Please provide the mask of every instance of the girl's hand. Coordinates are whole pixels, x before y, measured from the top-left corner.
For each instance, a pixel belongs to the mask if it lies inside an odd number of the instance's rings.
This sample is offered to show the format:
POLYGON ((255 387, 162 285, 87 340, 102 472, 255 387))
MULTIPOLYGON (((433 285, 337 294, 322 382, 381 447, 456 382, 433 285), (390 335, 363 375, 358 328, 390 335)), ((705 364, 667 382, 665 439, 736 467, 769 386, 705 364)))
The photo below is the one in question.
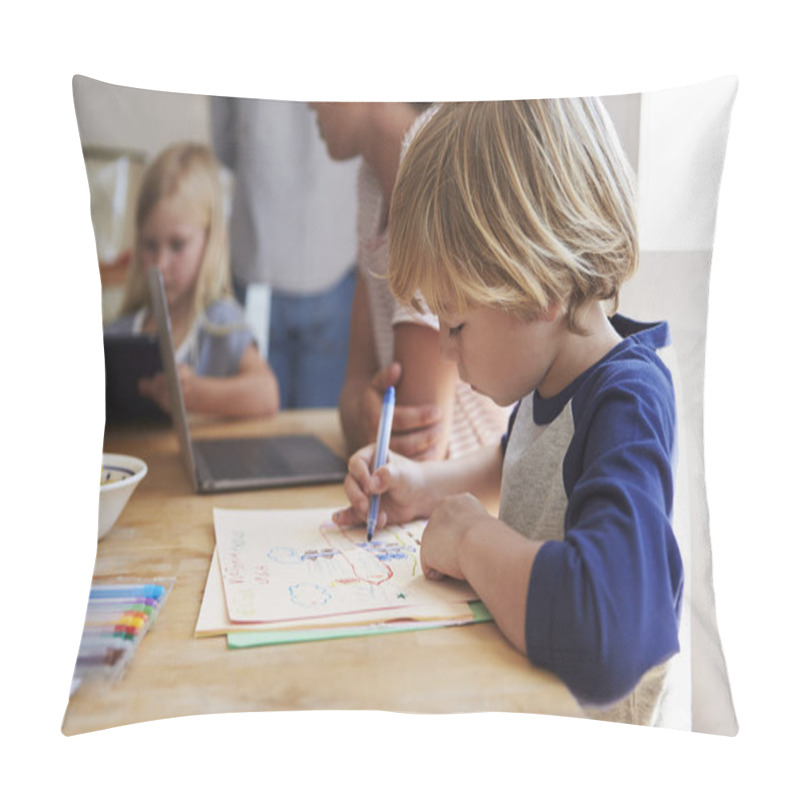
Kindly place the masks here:
POLYGON ((381 494, 378 529, 390 524, 407 522, 418 517, 421 506, 424 486, 420 464, 390 451, 385 465, 372 474, 371 467, 374 457, 375 445, 370 445, 354 453, 348 463, 348 473, 344 482, 344 489, 350 503, 349 507, 336 512, 332 519, 339 526, 359 525, 366 521, 371 493, 381 494))
POLYGON ((185 407, 188 413, 194 411, 197 405, 196 393, 197 383, 195 379, 196 373, 192 367, 184 363, 177 364, 178 377, 181 387, 181 391, 185 407))
MULTIPOLYGON (((148 377, 143 377, 138 382, 137 387, 140 394, 153 400, 166 414, 171 412, 169 392, 164 372, 160 372, 148 377)), ((185 405, 188 412, 193 409, 193 390, 195 374, 193 368, 186 364, 178 364, 178 373, 185 405)))
POLYGON ((170 413, 169 393, 167 387, 166 378, 162 371, 151 376, 140 378, 137 384, 138 391, 142 397, 148 398, 155 402, 165 413, 170 413))
POLYGON ((432 579, 441 579, 448 576, 460 580, 466 579, 460 565, 459 556, 464 534, 472 526, 491 517, 478 500, 472 494, 461 494, 448 497, 434 510, 423 533, 421 551, 421 563, 425 576, 432 579))

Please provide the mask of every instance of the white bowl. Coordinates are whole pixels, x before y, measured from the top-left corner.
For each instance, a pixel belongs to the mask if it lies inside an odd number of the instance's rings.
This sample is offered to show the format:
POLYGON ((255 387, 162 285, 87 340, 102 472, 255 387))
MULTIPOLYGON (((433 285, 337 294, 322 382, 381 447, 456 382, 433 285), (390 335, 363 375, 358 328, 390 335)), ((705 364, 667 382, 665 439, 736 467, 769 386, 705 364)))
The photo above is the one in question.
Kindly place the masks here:
POLYGON ((99 516, 98 539, 102 539, 111 529, 117 520, 136 487, 146 475, 148 470, 146 463, 142 460, 133 456, 109 453, 103 453, 99 506, 99 516))

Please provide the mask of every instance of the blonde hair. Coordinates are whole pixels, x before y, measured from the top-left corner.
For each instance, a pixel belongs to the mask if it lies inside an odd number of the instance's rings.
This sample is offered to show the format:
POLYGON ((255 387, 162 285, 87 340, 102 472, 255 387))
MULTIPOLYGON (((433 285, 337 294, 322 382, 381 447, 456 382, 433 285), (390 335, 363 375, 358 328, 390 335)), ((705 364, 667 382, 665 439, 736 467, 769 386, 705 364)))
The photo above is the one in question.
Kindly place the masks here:
POLYGON ((583 304, 592 299, 611 300, 616 308, 620 287, 639 265, 633 175, 608 116, 599 99, 574 99, 442 104, 413 138, 399 169, 389 212, 390 288, 400 301, 420 309, 420 296, 434 313, 461 313, 473 305, 498 307, 528 321, 544 313, 555 302, 564 304, 570 329, 580 330, 575 317, 583 304))
POLYGON ((139 240, 141 228, 149 215, 163 198, 178 196, 187 203, 206 230, 206 242, 194 294, 195 317, 202 319, 206 308, 214 301, 231 295, 228 240, 224 214, 224 200, 218 163, 207 146, 193 143, 178 143, 167 148, 153 161, 144 174, 139 194, 135 216, 136 236, 131 267, 128 273, 120 314, 128 313, 150 305, 150 300, 139 240))

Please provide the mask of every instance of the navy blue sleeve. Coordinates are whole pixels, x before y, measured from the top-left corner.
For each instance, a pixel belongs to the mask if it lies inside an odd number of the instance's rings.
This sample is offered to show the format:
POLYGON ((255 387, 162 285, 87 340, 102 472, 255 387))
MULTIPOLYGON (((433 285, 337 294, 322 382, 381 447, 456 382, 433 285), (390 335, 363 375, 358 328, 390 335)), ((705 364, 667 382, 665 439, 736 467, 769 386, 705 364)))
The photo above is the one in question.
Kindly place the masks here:
POLYGON ((564 461, 564 480, 568 499, 564 541, 545 542, 534 561, 528 591, 526 621, 526 645, 530 661, 558 674, 581 704, 607 706, 631 692, 645 672, 678 651, 678 629, 683 581, 682 563, 670 522, 673 490, 672 458, 675 436, 674 397, 669 379, 652 363, 645 363, 641 369, 628 370, 624 376, 601 376, 572 400, 575 434, 564 461))
POLYGON ((508 442, 518 411, 520 404, 518 401, 514 406, 508 420, 507 428, 501 438, 501 450, 504 457, 508 442))

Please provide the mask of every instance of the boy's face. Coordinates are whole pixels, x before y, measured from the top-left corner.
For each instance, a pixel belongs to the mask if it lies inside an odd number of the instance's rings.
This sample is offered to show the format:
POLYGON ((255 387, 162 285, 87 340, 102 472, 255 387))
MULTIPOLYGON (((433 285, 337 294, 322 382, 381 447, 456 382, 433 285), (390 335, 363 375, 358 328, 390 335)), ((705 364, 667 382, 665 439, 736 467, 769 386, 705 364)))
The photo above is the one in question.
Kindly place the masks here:
POLYGON ((439 315, 439 348, 442 359, 456 362, 460 378, 478 392, 488 396, 501 406, 512 404, 537 388, 546 396, 560 379, 557 363, 565 328, 562 315, 554 311, 545 318, 524 322, 507 312, 489 307, 475 307, 460 316, 439 315))

